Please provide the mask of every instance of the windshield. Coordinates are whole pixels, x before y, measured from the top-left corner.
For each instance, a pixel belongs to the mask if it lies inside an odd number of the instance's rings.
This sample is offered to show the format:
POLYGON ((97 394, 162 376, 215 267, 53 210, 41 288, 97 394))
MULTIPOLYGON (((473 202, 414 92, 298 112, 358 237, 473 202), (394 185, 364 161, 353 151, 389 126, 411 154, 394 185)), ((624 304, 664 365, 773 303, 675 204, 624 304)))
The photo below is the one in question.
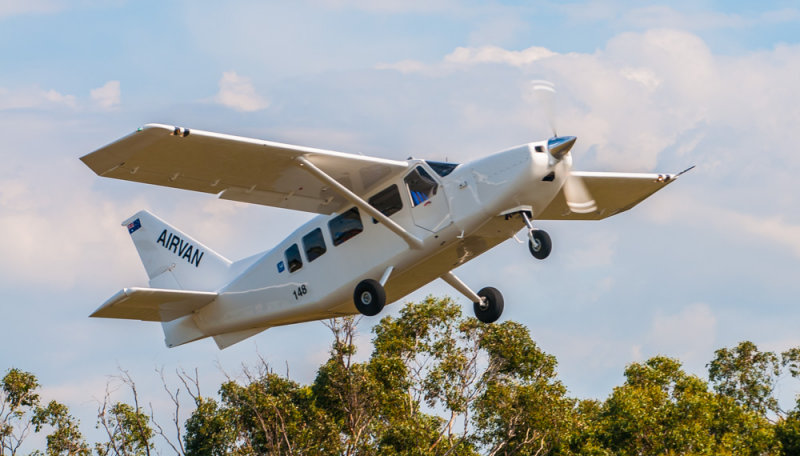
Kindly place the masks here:
POLYGON ((459 164, 455 163, 440 162, 434 161, 430 161, 426 160, 426 162, 439 176, 444 177, 450 174, 459 164))

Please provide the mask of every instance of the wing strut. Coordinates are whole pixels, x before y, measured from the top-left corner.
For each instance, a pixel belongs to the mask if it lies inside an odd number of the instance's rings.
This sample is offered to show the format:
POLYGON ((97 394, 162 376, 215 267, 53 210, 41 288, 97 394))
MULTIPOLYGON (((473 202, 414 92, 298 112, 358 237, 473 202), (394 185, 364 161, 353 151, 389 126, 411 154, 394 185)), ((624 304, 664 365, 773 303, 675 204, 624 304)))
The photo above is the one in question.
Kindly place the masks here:
POLYGON ((346 187, 317 167, 313 163, 303 156, 299 156, 295 160, 310 173, 339 192, 342 196, 359 208, 363 210, 380 222, 403 239, 410 247, 418 249, 422 248, 423 244, 421 240, 410 233, 395 222, 376 209, 366 201, 351 191, 346 187))

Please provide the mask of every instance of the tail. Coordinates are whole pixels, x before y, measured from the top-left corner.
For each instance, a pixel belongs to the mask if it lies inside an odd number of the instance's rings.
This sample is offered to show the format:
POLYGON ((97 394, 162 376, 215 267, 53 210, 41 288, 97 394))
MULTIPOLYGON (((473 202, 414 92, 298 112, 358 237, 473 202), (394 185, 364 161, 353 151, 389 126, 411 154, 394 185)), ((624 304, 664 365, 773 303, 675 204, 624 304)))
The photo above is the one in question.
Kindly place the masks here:
POLYGON ((142 210, 123 222, 129 232, 150 280, 150 286, 154 288, 202 291, 216 291, 230 281, 230 261, 194 239, 145 210, 142 210))
MULTIPOLYGON (((142 210, 123 222, 129 232, 149 278, 150 287, 169 293, 173 290, 185 290, 193 292, 214 292, 231 280, 231 261, 147 211, 142 210)), ((160 313, 166 346, 172 347, 190 342, 207 336, 197 326, 191 312, 185 312, 177 318, 163 318, 163 311, 160 313)), ((159 299, 159 309, 164 305, 174 305, 170 300, 159 299)))

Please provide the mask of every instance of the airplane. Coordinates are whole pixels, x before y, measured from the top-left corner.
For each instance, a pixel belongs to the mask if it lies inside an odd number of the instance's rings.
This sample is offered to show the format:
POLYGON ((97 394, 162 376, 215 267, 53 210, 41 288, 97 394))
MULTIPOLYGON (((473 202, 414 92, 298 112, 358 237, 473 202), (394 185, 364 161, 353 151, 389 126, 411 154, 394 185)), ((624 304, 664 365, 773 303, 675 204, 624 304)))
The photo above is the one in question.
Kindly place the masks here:
POLYGON ((385 307, 440 277, 473 303, 474 315, 485 324, 499 320, 505 306, 501 292, 489 285, 476 292, 453 273, 455 269, 526 229, 530 254, 541 261, 552 252, 550 234, 534 226, 534 220, 600 220, 627 211, 684 173, 665 174, 573 171, 570 151, 577 137, 553 135, 550 139, 524 144, 463 164, 418 159, 396 160, 344 153, 159 124, 148 124, 131 134, 80 158, 99 176, 209 193, 223 199, 309 212, 319 214, 268 251, 233 262, 144 209, 124 221, 149 278, 149 287, 122 288, 90 316, 162 322, 166 347, 174 347, 211 336, 221 350, 272 327, 355 314, 375 316, 385 307))

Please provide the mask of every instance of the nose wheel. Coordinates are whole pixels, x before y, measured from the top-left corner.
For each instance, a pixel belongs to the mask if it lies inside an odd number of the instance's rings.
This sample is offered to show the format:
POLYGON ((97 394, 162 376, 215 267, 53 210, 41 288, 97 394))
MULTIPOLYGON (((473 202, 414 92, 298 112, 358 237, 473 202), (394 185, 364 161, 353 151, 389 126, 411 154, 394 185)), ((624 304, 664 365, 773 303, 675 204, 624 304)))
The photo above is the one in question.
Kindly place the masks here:
POLYGON ((548 257, 552 249, 552 244, 550 236, 546 231, 535 229, 529 232, 529 242, 528 244, 530 253, 537 259, 542 260, 548 257))
POLYGON ((548 257, 552 249, 552 242, 549 234, 545 231, 534 228, 527 212, 522 211, 521 214, 528 228, 529 243, 528 244, 530 253, 537 259, 542 260, 548 257))

